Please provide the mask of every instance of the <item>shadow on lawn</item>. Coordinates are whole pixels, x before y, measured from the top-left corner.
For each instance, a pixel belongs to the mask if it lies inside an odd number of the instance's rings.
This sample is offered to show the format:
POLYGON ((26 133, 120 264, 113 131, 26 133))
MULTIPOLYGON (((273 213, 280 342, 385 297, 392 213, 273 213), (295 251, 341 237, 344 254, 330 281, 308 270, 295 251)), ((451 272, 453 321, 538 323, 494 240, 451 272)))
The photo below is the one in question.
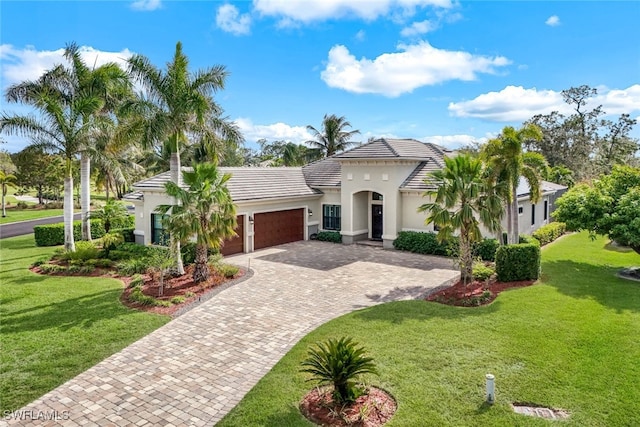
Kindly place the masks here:
POLYGON ((271 414, 263 421, 265 421, 263 425, 268 426, 306 426, 313 425, 302 415, 300 411, 296 406, 292 405, 287 405, 286 409, 276 413, 271 414))
POLYGON ((7 334, 56 328, 63 331, 74 327, 89 328, 95 323, 104 320, 110 320, 124 315, 138 313, 133 310, 127 310, 117 302, 122 289, 112 289, 58 302, 44 304, 21 310, 5 312, 2 317, 3 334, 7 334))
POLYGON ((573 298, 582 299, 593 299, 605 306, 620 312, 627 310, 635 312, 640 311, 640 283, 626 280, 615 277, 622 268, 603 265, 596 265, 566 260, 544 262, 543 267, 543 277, 545 284, 553 287, 563 294, 573 298))

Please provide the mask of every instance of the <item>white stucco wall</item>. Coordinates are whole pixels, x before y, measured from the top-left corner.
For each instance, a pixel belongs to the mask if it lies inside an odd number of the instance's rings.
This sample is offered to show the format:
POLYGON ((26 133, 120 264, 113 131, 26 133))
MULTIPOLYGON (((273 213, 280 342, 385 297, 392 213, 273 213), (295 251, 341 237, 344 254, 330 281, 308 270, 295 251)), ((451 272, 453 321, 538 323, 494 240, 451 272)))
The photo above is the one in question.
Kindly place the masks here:
POLYGON ((422 196, 422 192, 415 191, 409 192, 403 192, 401 194, 402 207, 401 226, 400 230, 405 231, 421 231, 425 232, 429 231, 433 231, 433 224, 425 225, 424 222, 427 217, 427 213, 417 211, 417 208, 423 204, 428 202, 429 198, 422 196))

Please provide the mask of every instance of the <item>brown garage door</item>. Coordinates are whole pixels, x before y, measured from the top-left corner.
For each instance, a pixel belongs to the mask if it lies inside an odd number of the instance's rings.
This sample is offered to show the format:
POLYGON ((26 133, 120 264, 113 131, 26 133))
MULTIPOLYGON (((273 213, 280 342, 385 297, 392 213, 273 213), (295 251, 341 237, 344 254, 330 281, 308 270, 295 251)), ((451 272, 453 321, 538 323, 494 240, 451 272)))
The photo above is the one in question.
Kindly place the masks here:
POLYGON ((254 230, 255 232, 254 241, 255 250, 263 248, 296 241, 304 240, 304 209, 287 210, 255 214, 254 230))
POLYGON ((237 216, 237 221, 238 225, 236 229, 237 236, 225 241, 223 246, 221 252, 225 256, 244 252, 244 215, 237 216))

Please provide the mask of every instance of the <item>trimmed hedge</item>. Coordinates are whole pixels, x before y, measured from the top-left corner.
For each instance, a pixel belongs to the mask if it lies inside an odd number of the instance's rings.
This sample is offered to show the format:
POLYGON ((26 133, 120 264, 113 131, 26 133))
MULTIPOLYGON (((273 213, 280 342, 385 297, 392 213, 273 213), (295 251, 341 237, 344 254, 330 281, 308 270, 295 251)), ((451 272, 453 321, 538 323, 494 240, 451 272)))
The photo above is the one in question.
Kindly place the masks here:
POLYGON ((316 239, 320 241, 332 242, 333 243, 342 243, 342 237, 339 231, 321 231, 316 234, 317 235, 316 239))
POLYGON ((497 279, 502 282, 507 282, 538 279, 540 272, 540 262, 541 258, 540 245, 533 243, 524 243, 515 245, 504 245, 499 247, 496 252, 496 267, 497 279))
MULTIPOLYGON (((449 256, 454 257, 458 256, 458 249, 459 243, 457 239, 450 241, 440 243, 437 239, 437 234, 430 232, 400 231, 394 243, 394 247, 399 250, 403 250, 416 253, 431 255, 449 256)), ((479 257, 486 261, 494 261, 496 250, 500 244, 496 239, 490 238, 485 238, 481 241, 473 244, 473 251, 474 257, 479 257)))
MULTIPOLYGON (((36 246, 55 246, 64 244, 64 223, 54 223, 56 224, 40 225, 34 227, 34 234, 36 246)), ((101 238, 105 233, 104 227, 102 221, 98 219, 90 219, 91 225, 91 234, 93 239, 101 238)), ((80 240, 82 235, 81 227, 82 221, 78 220, 73 222, 74 240, 80 240)))
POLYGON ((555 240, 564 234, 566 230, 566 224, 562 222, 552 222, 541 227, 537 230, 532 233, 532 236, 538 240, 541 245, 545 245, 555 240))
POLYGON ((519 236, 519 243, 522 244, 533 244, 539 246, 541 246, 539 240, 534 237, 530 235, 526 235, 522 234, 520 235, 519 236))

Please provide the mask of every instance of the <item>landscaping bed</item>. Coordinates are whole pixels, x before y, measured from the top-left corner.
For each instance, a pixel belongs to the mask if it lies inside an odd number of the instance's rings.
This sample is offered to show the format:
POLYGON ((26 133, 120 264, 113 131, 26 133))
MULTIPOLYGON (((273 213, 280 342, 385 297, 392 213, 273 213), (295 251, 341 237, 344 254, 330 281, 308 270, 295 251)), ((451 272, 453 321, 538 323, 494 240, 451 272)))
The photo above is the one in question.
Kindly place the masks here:
POLYGON ((532 285, 536 281, 532 280, 508 282, 488 281, 481 281, 476 280, 466 285, 460 280, 453 285, 444 289, 435 292, 429 295, 426 300, 454 306, 463 306, 468 307, 486 305, 494 301, 499 294, 504 291, 513 288, 518 288, 532 285))

